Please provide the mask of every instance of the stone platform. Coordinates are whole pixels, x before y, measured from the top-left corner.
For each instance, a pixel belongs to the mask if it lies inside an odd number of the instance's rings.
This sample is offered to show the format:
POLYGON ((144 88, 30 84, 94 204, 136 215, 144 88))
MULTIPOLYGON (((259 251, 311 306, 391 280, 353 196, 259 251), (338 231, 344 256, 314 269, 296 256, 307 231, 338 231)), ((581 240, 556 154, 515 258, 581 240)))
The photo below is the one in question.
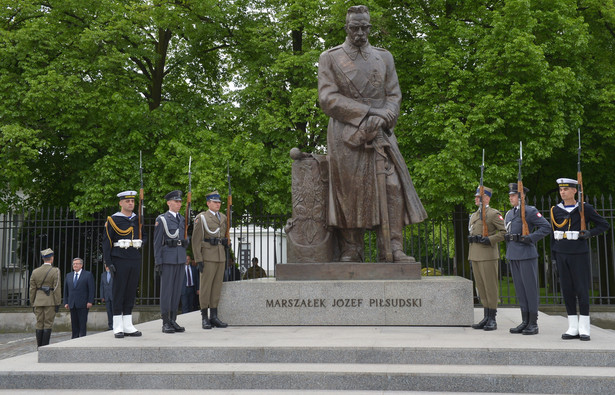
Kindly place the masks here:
MULTIPOLYGON (((371 326, 239 326, 232 321, 227 329, 201 330, 200 312, 179 315, 177 322, 187 328, 185 333, 161 334, 161 319, 136 325, 144 334, 139 338, 115 339, 111 331, 44 346, 37 352, 0 360, 0 392, 13 393, 18 390, 34 393, 48 391, 104 390, 127 393, 154 393, 151 391, 204 390, 235 393, 239 391, 258 390, 273 393, 280 391, 290 394, 341 391, 348 393, 382 394, 391 391, 430 391, 440 393, 465 392, 547 394, 615 394, 615 332, 592 326, 590 343, 577 340, 564 341, 560 337, 567 327, 567 318, 539 314, 540 334, 532 336, 512 335, 507 330, 519 323, 519 309, 498 309, 498 330, 490 332, 463 327, 371 326)), ((480 320, 483 309, 474 309, 474 320, 480 320)))
POLYGON ((218 315, 224 320, 239 325, 354 325, 367 326, 371 325, 454 326, 470 326, 473 322, 473 305, 472 282, 464 278, 451 276, 442 277, 435 276, 414 280, 391 280, 309 281, 279 281, 269 278, 224 283, 218 315))

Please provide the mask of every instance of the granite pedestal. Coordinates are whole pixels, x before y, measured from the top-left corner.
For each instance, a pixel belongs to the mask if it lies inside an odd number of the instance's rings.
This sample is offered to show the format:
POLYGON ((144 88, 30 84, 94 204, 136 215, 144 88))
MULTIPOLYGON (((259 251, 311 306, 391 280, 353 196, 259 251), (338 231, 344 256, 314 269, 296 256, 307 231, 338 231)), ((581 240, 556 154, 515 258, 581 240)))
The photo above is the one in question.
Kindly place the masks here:
POLYGON ((268 278, 224 283, 218 313, 221 319, 234 325, 285 325, 289 326, 302 325, 328 325, 397 326, 401 325, 422 326, 469 326, 474 322, 472 282, 464 278, 451 276, 441 277, 434 276, 415 280, 277 281, 273 278, 268 278))

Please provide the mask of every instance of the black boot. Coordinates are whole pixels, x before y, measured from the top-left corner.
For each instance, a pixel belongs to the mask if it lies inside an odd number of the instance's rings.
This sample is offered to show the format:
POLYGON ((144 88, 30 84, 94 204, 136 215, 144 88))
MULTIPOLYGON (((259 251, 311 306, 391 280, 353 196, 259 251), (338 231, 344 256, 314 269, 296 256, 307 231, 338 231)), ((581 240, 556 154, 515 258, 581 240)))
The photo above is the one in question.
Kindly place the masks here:
POLYGON ((538 313, 536 312, 532 312, 530 313, 529 314, 529 322, 527 326, 522 332, 523 335, 534 335, 539 333, 539 329, 537 323, 537 319, 538 313))
POLYGON ((202 328, 205 329, 212 329, 212 325, 208 317, 208 310, 206 307, 205 309, 201 309, 202 321, 202 328))
POLYGON ((489 309, 488 312, 488 319, 483 329, 486 331, 490 331, 498 329, 497 328, 496 317, 497 313, 497 309, 489 309))
POLYGON ((42 346, 43 334, 43 330, 36 329, 36 333, 37 347, 41 347, 42 346))
POLYGON ((211 325, 218 328, 225 328, 229 325, 219 320, 217 316, 217 308, 211 308, 211 325))
POLYGON ((521 324, 514 328, 510 328, 510 333, 516 334, 521 333, 528 326, 530 313, 525 311, 521 311, 522 319, 522 320, 521 324))
POLYGON ((170 313, 170 323, 176 332, 185 332, 185 328, 180 326, 176 323, 177 313, 176 311, 170 313))
POLYGON ((175 333, 175 330, 171 324, 170 319, 170 315, 169 313, 165 313, 161 315, 163 321, 162 330, 163 333, 175 333))
POLYGON ((43 330, 42 339, 42 346, 49 345, 50 341, 51 333, 52 333, 52 329, 45 329, 43 330))
POLYGON ((479 323, 475 324, 472 325, 472 328, 475 329, 483 329, 488 319, 488 309, 486 308, 484 308, 484 317, 479 323))

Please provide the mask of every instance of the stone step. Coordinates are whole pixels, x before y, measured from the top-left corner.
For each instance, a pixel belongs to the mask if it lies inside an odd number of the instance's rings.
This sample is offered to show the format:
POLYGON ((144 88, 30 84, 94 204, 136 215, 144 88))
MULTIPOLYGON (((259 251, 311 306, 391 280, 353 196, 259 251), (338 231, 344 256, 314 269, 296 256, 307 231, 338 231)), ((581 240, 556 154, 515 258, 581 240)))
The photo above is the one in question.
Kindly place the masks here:
POLYGON ((44 347, 39 350, 38 363, 61 363, 65 361, 88 363, 199 363, 203 361, 215 361, 221 363, 321 363, 374 364, 476 365, 561 366, 580 366, 615 367, 615 350, 558 350, 518 349, 494 349, 487 346, 479 349, 469 348, 377 348, 359 347, 355 348, 335 347, 300 347, 295 348, 285 347, 268 348, 260 347, 211 347, 207 346, 191 347, 180 346, 136 347, 127 352, 125 347, 110 346, 103 349, 97 347, 67 348, 44 347))
MULTIPOLYGON (((178 322, 187 329, 185 333, 162 334, 160 319, 137 325, 143 337, 115 339, 111 331, 43 346, 38 352, 0 360, 0 389, 44 389, 49 390, 110 389, 134 392, 157 389, 248 391, 369 391, 382 393, 398 391, 537 393, 550 394, 615 394, 615 332, 591 326, 591 342, 563 341, 560 336, 567 327, 567 318, 539 314, 540 333, 534 336, 512 335, 507 329, 518 324, 518 309, 499 309, 498 314, 498 330, 489 332, 463 327, 435 327, 381 326, 377 327, 331 326, 232 326, 222 329, 202 330, 199 312, 179 316, 178 322)), ((474 321, 481 319, 483 310, 475 309, 474 321)))
POLYGON ((0 372, 0 381, 4 389, 159 389, 198 389, 202 388, 227 390, 236 389, 286 389, 388 391, 495 392, 561 394, 604 394, 615 393, 615 368, 588 367, 534 366, 374 364, 319 363, 315 364, 297 363, 292 364, 284 363, 237 364, 221 363, 185 363, 165 364, 149 363, 133 364, 115 363, 97 364, 66 363, 60 364, 38 364, 34 355, 13 358, 13 369, 0 372))
MULTIPOLYGON (((513 309, 500 309, 498 316, 499 330, 489 332, 463 327, 305 327, 270 326, 265 327, 230 326, 224 329, 202 330, 199 312, 180 315, 177 321, 187 329, 185 333, 165 334, 161 333, 161 319, 137 325, 143 333, 143 337, 115 339, 110 331, 43 347, 38 351, 39 363, 61 363, 65 361, 89 363, 196 363, 204 361, 214 361, 223 363, 361 363, 462 365, 466 364, 611 367, 615 366, 615 333, 592 326, 592 341, 562 340, 560 335, 567 327, 567 320, 562 317, 539 314, 540 334, 531 336, 509 334, 507 328, 515 326, 518 312, 513 309)), ((476 321, 482 312, 477 311, 476 321)))

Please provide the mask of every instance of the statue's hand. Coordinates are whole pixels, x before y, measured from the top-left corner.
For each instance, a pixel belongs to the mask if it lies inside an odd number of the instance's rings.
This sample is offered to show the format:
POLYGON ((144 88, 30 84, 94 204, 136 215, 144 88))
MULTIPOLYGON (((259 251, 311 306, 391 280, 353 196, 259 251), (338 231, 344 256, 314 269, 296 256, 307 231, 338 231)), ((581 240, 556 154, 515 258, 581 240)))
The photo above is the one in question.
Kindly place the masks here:
POLYGON ((378 136, 378 132, 384 128, 385 122, 382 118, 375 116, 370 116, 365 122, 365 138, 368 143, 374 140, 378 136))
POLYGON ((368 115, 370 115, 378 117, 382 119, 385 123, 385 128, 390 128, 393 126, 395 119, 395 113, 389 109, 385 108, 370 108, 368 115))

